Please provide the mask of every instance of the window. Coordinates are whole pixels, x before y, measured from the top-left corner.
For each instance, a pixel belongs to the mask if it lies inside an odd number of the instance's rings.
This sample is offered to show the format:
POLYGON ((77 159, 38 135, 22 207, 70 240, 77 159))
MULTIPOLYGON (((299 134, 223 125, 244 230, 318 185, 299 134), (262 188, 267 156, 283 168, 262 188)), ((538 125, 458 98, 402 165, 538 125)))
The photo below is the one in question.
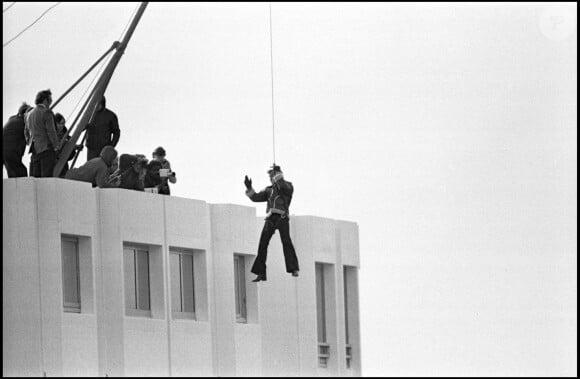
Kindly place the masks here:
POLYGON ((345 265, 343 268, 343 275, 344 297, 344 301, 345 323, 345 331, 346 353, 346 367, 351 369, 352 353, 352 347, 349 340, 349 332, 348 297, 348 283, 347 268, 345 265))
POLYGON ((326 314, 324 274, 324 268, 323 264, 317 263, 315 265, 316 289, 317 321, 318 341, 318 345, 319 367, 327 368, 327 366, 330 355, 330 346, 327 342, 326 319, 326 314))
POLYGON ((63 302, 64 312, 81 313, 81 304, 79 258, 79 242, 77 238, 73 237, 61 237, 62 255, 62 272, 63 294, 63 302))
POLYGON ((236 322, 247 323, 246 292, 245 267, 245 260, 244 256, 235 253, 234 258, 234 269, 235 291, 235 300, 236 322))
POLYGON ((351 345, 347 343, 346 346, 346 366, 349 370, 351 368, 352 362, 352 347, 351 345))
POLYGON ((128 315, 134 315, 151 316, 150 295, 150 281, 149 258, 149 251, 141 248, 124 247, 124 254, 125 305, 128 315))
POLYGON ((93 284, 93 270, 92 255, 91 238, 86 236, 67 234, 61 234, 61 259, 63 312, 68 313, 79 313, 90 314, 95 312, 95 298, 93 284))
POLYGON ((170 263, 172 307, 173 316, 180 318, 191 318, 195 319, 194 270, 194 255, 190 252, 174 250, 170 252, 170 263))

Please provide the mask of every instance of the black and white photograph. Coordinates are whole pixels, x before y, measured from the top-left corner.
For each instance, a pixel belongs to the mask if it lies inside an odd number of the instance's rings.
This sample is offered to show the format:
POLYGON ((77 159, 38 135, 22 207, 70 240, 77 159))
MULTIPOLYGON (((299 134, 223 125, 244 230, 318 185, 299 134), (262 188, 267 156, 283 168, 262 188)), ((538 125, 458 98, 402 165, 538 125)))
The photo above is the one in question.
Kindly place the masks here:
POLYGON ((577 377, 577 2, 3 2, 3 347, 3 377, 275 377, 577 377))

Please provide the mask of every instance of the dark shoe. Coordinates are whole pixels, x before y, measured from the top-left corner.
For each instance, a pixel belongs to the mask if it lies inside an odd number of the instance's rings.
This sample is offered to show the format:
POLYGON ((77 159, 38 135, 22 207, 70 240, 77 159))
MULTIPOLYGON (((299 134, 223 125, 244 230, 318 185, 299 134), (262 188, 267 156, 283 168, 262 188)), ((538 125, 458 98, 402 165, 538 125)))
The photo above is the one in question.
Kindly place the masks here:
POLYGON ((299 276, 299 272, 298 270, 294 270, 292 273, 293 278, 294 277, 298 277, 299 276))
POLYGON ((259 275, 253 280, 251 281, 253 282, 266 281, 266 276, 264 275, 259 275))

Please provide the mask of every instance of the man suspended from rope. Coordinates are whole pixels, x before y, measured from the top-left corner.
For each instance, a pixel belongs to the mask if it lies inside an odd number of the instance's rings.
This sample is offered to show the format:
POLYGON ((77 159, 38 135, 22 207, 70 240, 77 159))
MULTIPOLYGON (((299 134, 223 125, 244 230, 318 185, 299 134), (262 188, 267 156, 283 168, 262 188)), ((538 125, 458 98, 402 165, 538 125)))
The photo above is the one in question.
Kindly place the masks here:
POLYGON ((258 254, 250 271, 258 276, 252 282, 266 281, 266 266, 267 248, 271 238, 278 228, 282 242, 285 261, 286 271, 296 277, 298 276, 299 268, 298 260, 290 237, 289 228, 289 208, 293 193, 293 187, 292 183, 285 180, 282 172, 280 166, 274 164, 268 172, 269 177, 272 184, 260 192, 256 193, 252 187, 252 181, 246 174, 244 182, 247 189, 246 194, 253 202, 267 202, 267 214, 259 243, 258 254))

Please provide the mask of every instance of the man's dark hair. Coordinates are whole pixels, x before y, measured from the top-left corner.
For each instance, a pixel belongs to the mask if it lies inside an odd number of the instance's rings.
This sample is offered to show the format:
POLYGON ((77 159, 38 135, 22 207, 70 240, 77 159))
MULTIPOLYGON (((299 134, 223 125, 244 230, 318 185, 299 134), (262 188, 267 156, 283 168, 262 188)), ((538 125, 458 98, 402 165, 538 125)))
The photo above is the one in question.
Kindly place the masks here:
POLYGON ((35 103, 37 105, 41 104, 46 100, 52 96, 50 89, 46 89, 48 90, 45 90, 38 92, 36 96, 35 103))
POLYGON ((61 115, 63 114, 57 113, 54 116, 55 123, 57 123, 57 124, 61 122, 62 121, 64 121, 64 116, 61 115))
POLYGON ((20 107, 19 107, 17 115, 22 116, 32 107, 25 102, 24 101, 20 107))
POLYGON ((165 157, 166 153, 165 149, 162 147, 158 147, 154 150, 153 154, 161 157, 165 157))

